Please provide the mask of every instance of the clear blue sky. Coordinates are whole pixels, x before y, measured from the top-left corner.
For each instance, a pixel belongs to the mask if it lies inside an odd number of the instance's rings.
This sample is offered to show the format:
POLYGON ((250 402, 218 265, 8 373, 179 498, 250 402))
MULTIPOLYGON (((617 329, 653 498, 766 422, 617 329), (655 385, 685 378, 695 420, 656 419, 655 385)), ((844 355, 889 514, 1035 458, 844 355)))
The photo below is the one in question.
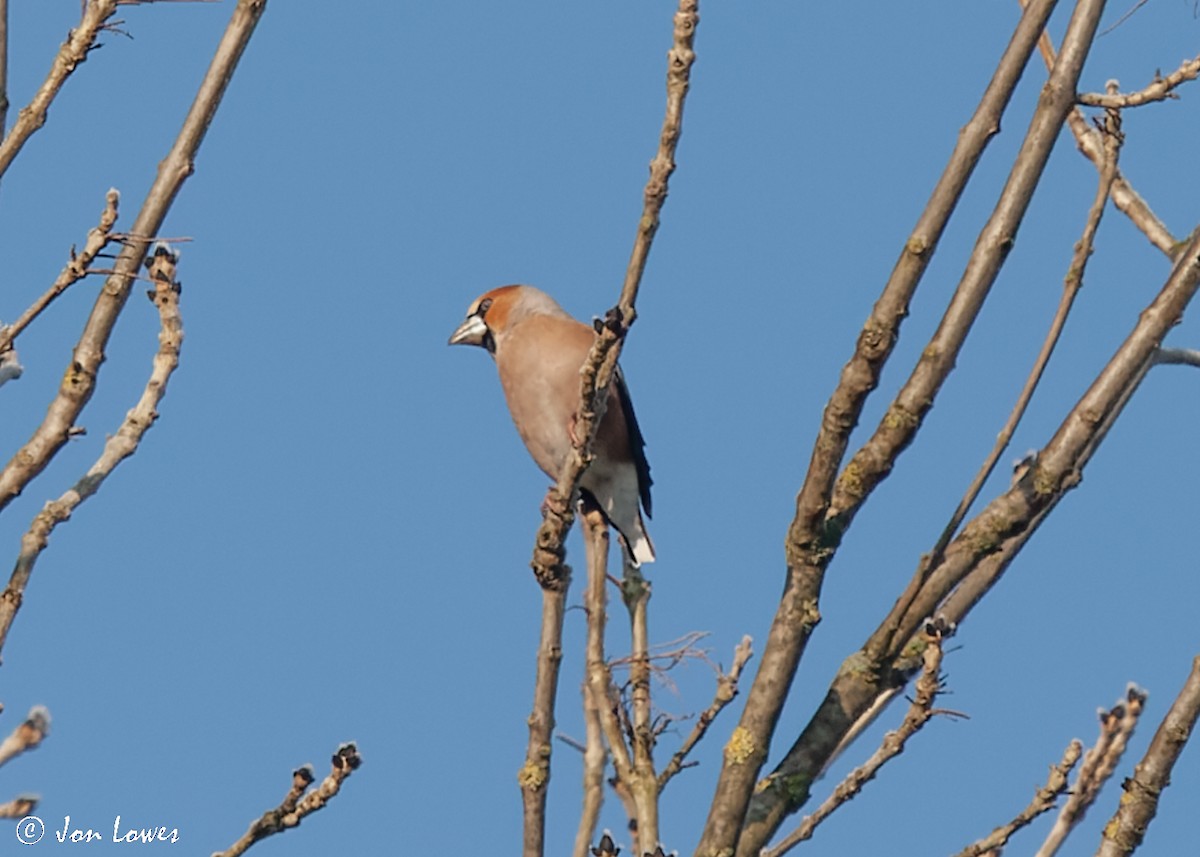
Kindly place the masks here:
MULTIPOLYGON (((329 808, 252 851, 256 856, 517 851, 521 828, 516 772, 523 758, 541 597, 527 567, 546 481, 521 448, 485 353, 444 347, 470 300, 496 284, 534 282, 585 320, 616 302, 660 125, 673 3, 274 3, 270 5, 164 231, 183 236, 184 359, 142 450, 52 538, 3 655, 0 731, 7 733, 34 703, 50 707, 55 731, 41 748, 0 770, 0 798, 37 791, 46 821, 110 829, 113 821, 180 828, 182 854, 223 849, 287 790, 291 768, 311 760, 322 775, 339 741, 358 740, 366 763, 329 808)), ((623 360, 655 475, 653 639, 706 630, 712 659, 725 663, 743 633, 762 643, 783 578, 783 538, 823 405, 867 312, 1019 17, 1016 0, 906 4, 705 3, 679 163, 623 360)), ((1149 709, 1123 768, 1064 853, 1091 855, 1128 775, 1197 653, 1196 450, 1200 372, 1169 366, 1153 372, 1084 477, 956 639, 946 703, 971 719, 933 721, 865 793, 821 828, 808 850, 831 854, 950 854, 1020 811, 1071 738, 1095 739, 1095 714, 1134 681, 1150 690, 1149 709)), ((827 579, 823 615, 779 731, 785 747, 808 718, 840 662, 867 637, 940 530, 1003 422, 1048 324, 1096 176, 1065 135, 977 330, 920 438, 856 522, 827 579)), ((126 6, 123 27, 78 70, 0 192, 1 317, 10 321, 48 285, 99 214, 109 185, 121 189, 126 227, 171 140, 233 5, 226 3, 126 6)), ((1043 443, 1166 277, 1168 263, 1117 213, 1109 211, 1075 316, 1007 460, 1043 443)), ((0 556, 13 557, 28 520, 86 469, 142 387, 158 329, 154 309, 136 292, 121 321, 79 438, 0 520, 0 556)), ((998 190, 1045 76, 1031 68, 915 302, 899 348, 863 421, 861 441, 920 352, 998 190)), ((1127 113, 1126 175, 1179 237, 1198 221, 1200 90, 1185 87, 1182 100, 1127 113)), ((0 445, 9 455, 41 419, 100 281, 80 283, 19 341, 25 377, 4 387, 0 445)), ((1090 91, 1114 77, 1131 90, 1195 52, 1200 23, 1186 0, 1156 0, 1096 45, 1083 77, 1090 91)), ((13 1, 11 101, 25 104, 79 10, 75 0, 13 1)), ((664 843, 687 854, 696 842, 736 703, 664 798, 664 843)), ((1194 848, 1200 747, 1182 757, 1143 853, 1175 856, 1194 848)), ((566 854, 577 822, 579 757, 561 745, 554 760, 549 853, 566 854)), ((583 616, 568 612, 560 730, 578 737, 583 616)), ((657 699, 674 714, 700 711, 712 698, 709 668, 692 662, 657 699)), ((900 719, 893 710, 817 789, 818 799, 900 719)), ((1171 334, 1171 344, 1200 347, 1200 328, 1191 317, 1171 334)), ((601 826, 623 828, 618 802, 608 800, 601 826)), ((1049 821, 1012 847, 1029 854, 1049 821)))

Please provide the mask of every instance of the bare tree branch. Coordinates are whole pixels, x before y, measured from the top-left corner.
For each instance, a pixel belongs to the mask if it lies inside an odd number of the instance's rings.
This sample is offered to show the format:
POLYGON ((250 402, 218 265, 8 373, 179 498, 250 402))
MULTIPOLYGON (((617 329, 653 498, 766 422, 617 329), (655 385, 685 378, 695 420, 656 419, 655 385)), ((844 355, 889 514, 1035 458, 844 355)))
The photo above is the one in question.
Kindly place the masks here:
MULTIPOLYGON (((0 144, 0 177, 4 174, 28 139, 46 123, 49 107, 69 76, 96 46, 96 38, 119 4, 117 0, 90 0, 84 5, 81 22, 69 32, 67 40, 61 45, 50 71, 28 106, 20 110, 16 122, 0 144)), ((6 92, 1 94, 7 110, 6 92)))
POLYGON ((959 852, 955 857, 981 857, 981 855, 998 855, 1001 848, 1008 843, 1012 835, 1029 824, 1039 816, 1054 808, 1056 799, 1067 790, 1069 774, 1079 759, 1082 749, 1081 741, 1075 740, 1070 743, 1059 764, 1052 766, 1046 785, 1038 789, 1030 804, 1010 822, 996 829, 988 836, 976 842, 959 852))
POLYGON ((669 179, 675 168, 675 153, 682 129, 683 108, 690 81, 690 71, 695 58, 693 47, 695 32, 699 20, 698 0, 680 0, 674 19, 674 43, 668 54, 667 103, 658 150, 650 165, 650 177, 644 190, 644 206, 618 305, 609 311, 604 324, 597 326, 597 337, 581 371, 581 404, 574 432, 580 441, 545 501, 543 520, 538 530, 532 564, 536 576, 543 587, 558 585, 567 572, 564 562, 564 540, 573 520, 572 500, 578 488, 579 480, 592 458, 592 444, 605 410, 608 393, 624 338, 636 317, 634 305, 652 242, 658 228, 660 213, 668 193, 669 179))
MULTIPOLYGON (((67 440, 78 416, 92 395, 105 348, 118 317, 125 303, 149 242, 145 239, 132 237, 115 260, 114 271, 100 291, 57 394, 39 428, 0 473, 0 510, 7 506, 35 476, 41 472, 67 440)), ((130 236, 152 236, 160 233, 162 222, 182 184, 194 169, 194 158, 240 58, 265 8, 266 0, 239 0, 182 128, 169 153, 159 165, 157 176, 130 231, 130 236)), ((113 0, 94 0, 95 7, 113 0)))
POLYGON ((51 287, 30 306, 11 326, 0 331, 0 354, 10 349, 16 338, 60 295, 69 287, 92 272, 90 267, 95 258, 114 238, 112 231, 118 216, 119 192, 113 187, 106 195, 106 206, 100 217, 98 225, 89 231, 82 251, 77 253, 72 247, 71 258, 51 287))
POLYGON ((541 632, 538 647, 533 706, 528 722, 529 734, 525 761, 518 775, 518 783, 521 790, 524 816, 523 853, 526 857, 540 857, 544 854, 545 810, 550 771, 550 761, 555 720, 554 709, 562 656, 562 630, 569 575, 559 580, 564 585, 542 588, 543 603, 541 632))
POLYGON ((941 667, 943 656, 942 640, 953 632, 944 622, 930 621, 924 630, 923 671, 916 684, 916 693, 900 727, 886 735, 882 744, 864 764, 848 774, 825 801, 793 831, 781 840, 776 846, 763 850, 762 857, 781 857, 795 846, 812 837, 817 827, 836 810, 857 795, 888 761, 902 753, 908 740, 928 722, 938 712, 932 707, 942 690, 941 667))
POLYGON ((717 787, 697 854, 704 857, 730 852, 734 848, 749 801, 807 639, 819 619, 818 601, 824 572, 843 534, 837 522, 827 521, 831 493, 849 441, 870 392, 877 386, 882 370, 898 338, 901 321, 907 315, 909 303, 961 195, 989 140, 997 133, 1001 117, 1057 0, 1038 0, 1027 7, 972 118, 961 131, 957 144, 857 341, 855 353, 843 369, 839 383, 826 406, 787 540, 787 580, 741 719, 727 748, 717 787))
POLYGON ((718 672, 716 693, 712 702, 706 710, 701 713, 689 734, 658 777, 658 785, 660 792, 673 777, 684 768, 684 764, 688 755, 704 736, 721 711, 736 697, 741 673, 753 654, 751 637, 745 635, 735 649, 731 666, 727 672, 718 672))
POLYGON ((584 530, 588 569, 588 586, 585 598, 588 620, 586 667, 585 683, 605 742, 613 762, 618 792, 626 806, 631 819, 637 817, 627 785, 633 778, 633 762, 626 744, 619 718, 620 699, 613 685, 611 671, 605 655, 605 634, 607 623, 607 564, 609 544, 609 534, 607 524, 599 509, 589 502, 584 510, 584 530))
POLYGON ((14 729, 0 744, 0 767, 17 756, 36 748, 49 733, 50 723, 49 711, 44 706, 36 706, 30 710, 25 720, 14 729))
MULTIPOLYGON (((1112 191, 1113 202, 1149 240, 1164 253, 1172 257, 1179 248, 1177 241, 1167 228, 1157 217, 1119 170, 1112 191)), ((1082 111, 1076 107, 1068 113, 1067 122, 1076 140, 1079 150, 1100 169, 1103 162, 1102 149, 1098 135, 1093 132, 1082 111)), ((1043 32, 1039 41, 1039 49, 1047 69, 1053 68, 1056 60, 1056 52, 1049 34, 1043 32)), ((1018 0, 1024 7, 1029 0, 1018 0)))
POLYGON ((1142 843, 1146 830, 1156 814, 1161 793, 1169 785, 1171 772, 1200 717, 1200 656, 1196 656, 1184 686, 1158 728, 1145 755, 1135 768, 1134 775, 1123 783, 1124 794, 1117 811, 1104 829, 1102 842, 1096 853, 1097 857, 1123 857, 1135 851, 1142 843))
POLYGON ((1147 694, 1135 687, 1129 687, 1124 699, 1112 708, 1100 712, 1100 735, 1095 745, 1085 754, 1080 770, 1054 825, 1037 852, 1036 857, 1053 857, 1071 832, 1084 818, 1088 809, 1095 801, 1104 785, 1113 774, 1144 710, 1147 694))
POLYGON ((170 376, 178 365, 183 331, 178 305, 179 290, 175 278, 176 255, 161 244, 147 263, 155 288, 149 295, 159 310, 161 326, 158 351, 154 357, 150 376, 139 400, 129 412, 116 433, 109 437, 99 458, 82 478, 57 500, 46 503, 22 539, 21 548, 8 585, 0 597, 0 650, 2 650, 37 560, 48 545, 49 537, 58 524, 66 520, 81 503, 96 493, 115 468, 136 451, 143 437, 158 417, 157 406, 165 394, 170 376))
POLYGON ((1200 350, 1176 348, 1160 348, 1153 359, 1156 364, 1168 364, 1200 366, 1200 350))
MULTIPOLYGON (((599 710, 585 677, 583 685, 583 711, 586 741, 581 749, 583 754, 583 791, 582 808, 573 853, 574 857, 587 857, 591 843, 597 827, 604 794, 604 774, 608 756, 604 743, 599 710)), ((607 537, 607 528, 603 531, 607 537)))
POLYGON ((332 758, 331 772, 315 790, 307 791, 316 779, 312 767, 307 765, 294 771, 292 787, 279 806, 267 811, 252 823, 246 833, 226 851, 214 852, 213 857, 238 857, 256 843, 270 836, 298 826, 305 817, 323 808, 340 790, 342 783, 363 763, 355 744, 348 743, 340 746, 332 758))
POLYGON ((839 478, 827 516, 840 522, 848 521, 877 484, 888 475, 897 457, 911 442, 950 372, 971 328, 1015 240, 1020 224, 1044 171, 1061 125, 1073 105, 1075 89, 1104 5, 1103 0, 1082 0, 1077 6, 1067 30, 1063 48, 1049 78, 1000 197, 986 225, 982 229, 963 274, 943 318, 906 383, 902 387, 871 439, 856 453, 839 478))
POLYGON ((1078 103, 1088 106, 1110 108, 1130 108, 1171 98, 1179 98, 1174 90, 1184 83, 1196 79, 1200 74, 1200 55, 1192 59, 1184 61, 1178 69, 1165 77, 1157 73, 1151 84, 1141 90, 1131 93, 1120 93, 1111 91, 1106 93, 1083 93, 1078 96, 1078 103))
POLYGON ((987 573, 992 584, 1048 513, 1077 484, 1084 467, 1142 379, 1163 336, 1178 321, 1200 284, 1200 231, 1180 255, 1161 292, 1139 317, 1132 332, 1073 409, 1025 475, 1014 485, 987 505, 949 546, 941 563, 933 569, 899 624, 884 622, 862 650, 846 660, 815 715, 751 802, 751 817, 742 836, 762 830, 804 801, 812 780, 847 730, 873 704, 881 689, 906 682, 909 672, 902 656, 925 615, 939 615, 957 623, 978 598, 949 599, 944 610, 939 605, 971 572, 987 573))
POLYGON ((39 797, 31 795, 21 795, 6 803, 0 804, 0 818, 13 819, 22 819, 33 812, 39 803, 39 797))
POLYGON ((920 579, 930 566, 935 565, 976 499, 1010 441, 1024 415, 1058 342, 1077 295, 1082 286, 1088 260, 1093 252, 1095 237, 1117 173, 1117 161, 1123 137, 1119 112, 1110 110, 1104 125, 1104 158, 1096 194, 1087 215, 1081 237, 1077 243, 1064 281, 1062 296, 1049 330, 1024 386, 990 453, 980 468, 927 559, 912 585, 919 585, 920 579))
POLYGON ((0 139, 2 139, 7 129, 7 114, 9 106, 8 89, 8 0, 0 0, 0 139))
POLYGON ((651 719, 650 677, 651 673, 647 607, 651 592, 651 585, 626 558, 622 583, 622 596, 629 614, 631 632, 630 679, 630 696, 632 712, 631 744, 633 759, 633 778, 628 781, 637 811, 638 850, 644 852, 659 844, 658 804, 659 786, 653 760, 655 737, 651 719))

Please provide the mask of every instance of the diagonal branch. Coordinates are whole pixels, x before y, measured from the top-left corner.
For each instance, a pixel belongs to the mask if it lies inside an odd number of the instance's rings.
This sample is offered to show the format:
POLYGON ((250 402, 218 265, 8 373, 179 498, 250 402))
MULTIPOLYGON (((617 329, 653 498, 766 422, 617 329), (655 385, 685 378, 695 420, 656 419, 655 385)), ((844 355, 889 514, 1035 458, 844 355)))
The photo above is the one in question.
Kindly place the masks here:
POLYGON ((50 731, 50 713, 44 706, 36 706, 30 710, 25 720, 0 743, 0 767, 14 758, 39 746, 50 731))
POLYGON ((1089 106, 1120 109, 1134 107, 1171 98, 1179 98, 1174 90, 1184 83, 1196 79, 1200 74, 1200 55, 1192 59, 1184 61, 1178 69, 1164 78, 1157 72, 1153 81, 1143 89, 1132 93, 1107 92, 1103 93, 1083 93, 1078 96, 1078 103, 1089 106))
POLYGON ((1140 316, 1131 332, 1020 479, 986 506, 948 547, 943 560, 931 572, 897 628, 881 625, 862 650, 846 660, 814 716, 783 759, 753 797, 738 854, 755 854, 747 849, 772 835, 780 820, 806 801, 809 788, 842 738, 887 687, 902 686, 918 665, 910 655, 910 642, 924 617, 936 615, 959 624, 989 586, 994 584, 1024 544, 1062 498, 1079 482, 1083 470, 1145 375, 1163 336, 1179 319, 1200 286, 1200 230, 1182 251, 1162 290, 1140 316), (879 659, 867 654, 888 639, 892 642, 879 659), (969 592, 954 589, 961 584, 974 586, 969 592))
POLYGON ((1200 656, 1196 656, 1184 686, 1158 728, 1145 755, 1135 768, 1134 775, 1123 783, 1124 793, 1117 811, 1104 829, 1102 842, 1096 857, 1124 857, 1140 847, 1146 830, 1156 814, 1161 793, 1169 785, 1171 772, 1200 717, 1200 656))
POLYGON ((812 837, 817 827, 841 806, 853 798, 876 776, 883 765, 903 752, 908 740, 936 714, 942 713, 932 707, 937 697, 942 692, 941 669, 944 639, 952 634, 953 628, 939 620, 928 622, 924 630, 923 672, 915 687, 916 693, 900 727, 886 735, 881 746, 865 763, 850 773, 812 815, 805 818, 799 826, 776 845, 762 852, 762 857, 780 857, 802 842, 812 837))
POLYGON ((239 0, 182 128, 166 157, 159 165, 157 175, 130 230, 130 239, 115 261, 112 272, 101 289, 56 396, 36 432, 0 472, 0 510, 7 506, 45 467, 66 442, 78 416, 91 397, 108 340, 127 299, 148 244, 147 236, 157 235, 172 202, 188 176, 193 172, 195 156, 240 58, 266 5, 266 0, 239 0))
POLYGON ((1087 215, 1081 237, 1077 243, 1063 285, 1063 292, 1056 312, 1039 353, 1009 418, 1001 430, 993 449, 975 477, 931 554, 935 562, 958 528, 1009 443, 1027 408, 1058 342, 1077 295, 1082 287, 1088 261, 1093 252, 1095 237, 1116 177, 1119 151, 1123 141, 1118 112, 1111 111, 1105 126, 1104 160, 1095 197, 1087 215))
POLYGON ((355 743, 348 743, 339 747, 331 761, 331 772, 315 790, 307 791, 316 779, 311 765, 306 765, 294 771, 292 786, 279 806, 267 811, 252 823, 245 834, 226 850, 214 853, 211 857, 238 857, 256 843, 268 837, 298 826, 305 817, 323 808, 340 790, 342 783, 363 763, 355 743))
POLYGON ((888 475, 897 457, 912 441, 948 376, 1017 236, 1020 224, 1044 171, 1060 129, 1074 103, 1076 87, 1104 6, 1103 0, 1080 0, 1069 24, 1063 48, 1045 86, 1030 125, 995 208, 980 233, 963 274, 943 318, 911 374, 896 397, 870 440, 855 454, 837 482, 828 516, 845 526, 872 491, 888 475))
MULTIPOLYGON (((56 55, 48 75, 28 105, 20 110, 16 122, 0 144, 0 177, 4 174, 28 139, 45 124, 50 106, 67 79, 97 45, 96 39, 108 20, 116 11, 118 0, 89 0, 84 6, 81 21, 69 34, 56 55)), ((6 110, 8 104, 7 93, 0 93, 6 110)))
POLYGON ((119 193, 113 187, 106 195, 106 205, 97 226, 89 231, 82 251, 77 253, 72 247, 71 258, 51 287, 32 304, 10 327, 0 330, 0 355, 10 349, 17 336, 24 330, 60 295, 69 287, 92 272, 90 267, 95 258, 114 238, 112 231, 118 216, 119 193))
POLYGON ((139 400, 114 435, 109 437, 99 458, 82 478, 56 501, 48 502, 35 518, 22 540, 20 551, 8 585, 0 596, 0 650, 2 650, 13 621, 22 603, 25 589, 38 559, 47 546, 51 534, 57 525, 67 520, 77 507, 94 494, 117 466, 136 451, 143 437, 158 417, 157 406, 165 394, 170 376, 178 365, 183 332, 178 306, 179 290, 174 278, 177 256, 161 245, 147 262, 156 289, 149 293, 160 313, 159 349, 154 358, 150 376, 139 400))
POLYGON ((972 844, 958 853, 955 857, 980 857, 984 855, 998 855, 1002 847, 1007 844, 1014 833, 1027 826, 1039 816, 1054 808, 1056 799, 1068 789, 1070 773, 1080 757, 1082 746, 1078 740, 1074 740, 1068 746, 1060 762, 1052 766, 1046 784, 1038 789, 1034 797, 1024 810, 1008 823, 998 828, 986 837, 972 844))
MULTIPOLYGON (((1179 243, 1119 170, 1112 191, 1113 202, 1156 247, 1169 256, 1173 257, 1179 243)), ((1098 135, 1093 132, 1081 110, 1076 106, 1068 113, 1067 121, 1080 151, 1100 169, 1103 162, 1103 154, 1098 135)), ((1044 32, 1039 39, 1039 51, 1048 70, 1053 68, 1056 61, 1056 52, 1049 34, 1044 32)), ((1018 0, 1025 7, 1030 0, 1018 0)))
POLYGON ((1135 687, 1129 687, 1124 699, 1112 708, 1100 713, 1100 735, 1096 743, 1083 757, 1083 763, 1051 830, 1034 857, 1053 857, 1071 832, 1084 818, 1088 809, 1095 801, 1104 785, 1112 775, 1125 750, 1144 709, 1147 695, 1135 687))
POLYGON ((787 576, 784 593, 769 633, 760 664, 738 726, 727 748, 717 787, 697 854, 706 855, 729 852, 734 848, 749 801, 806 642, 820 615, 817 605, 825 569, 841 539, 841 528, 826 518, 837 473, 869 393, 877 386, 883 367, 892 352, 911 299, 961 195, 989 140, 998 132, 1000 120, 1057 0, 1034 0, 1025 11, 974 114, 960 134, 954 150, 859 337, 854 355, 842 370, 839 384, 828 402, 787 537, 787 576))
POLYGON ((728 671, 717 675, 717 689, 712 702, 699 716, 691 731, 658 777, 658 787, 660 792, 672 778, 684 768, 687 757, 703 737, 720 712, 736 697, 741 674, 753 653, 751 638, 747 634, 735 648, 733 660, 728 671))

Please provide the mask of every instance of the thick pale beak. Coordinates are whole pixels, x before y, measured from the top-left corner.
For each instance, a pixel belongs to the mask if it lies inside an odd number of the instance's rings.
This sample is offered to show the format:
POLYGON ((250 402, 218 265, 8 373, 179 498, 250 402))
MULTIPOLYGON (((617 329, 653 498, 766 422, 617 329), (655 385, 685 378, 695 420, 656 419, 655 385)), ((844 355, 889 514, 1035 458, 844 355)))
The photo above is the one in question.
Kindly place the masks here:
POLYGON ((486 324, 479 315, 470 315, 464 321, 454 332, 448 340, 449 345, 465 344, 479 346, 483 346, 488 330, 486 324))

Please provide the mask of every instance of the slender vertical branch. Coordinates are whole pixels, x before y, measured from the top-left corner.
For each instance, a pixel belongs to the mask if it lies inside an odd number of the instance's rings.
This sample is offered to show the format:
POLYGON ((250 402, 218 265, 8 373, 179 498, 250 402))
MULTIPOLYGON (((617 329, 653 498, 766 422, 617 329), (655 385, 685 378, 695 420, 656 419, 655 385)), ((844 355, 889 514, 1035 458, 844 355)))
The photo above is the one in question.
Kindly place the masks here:
POLYGON ((552 585, 564 572, 564 540, 573 520, 571 499, 592 456, 591 447, 606 406, 608 390, 615 372, 622 342, 635 318, 635 303, 641 280, 668 191, 670 177, 675 168, 675 154, 682 130, 683 107, 690 82, 690 71, 695 58, 693 47, 696 28, 699 20, 698 0, 680 0, 675 16, 673 45, 668 53, 667 104, 657 152, 650 165, 650 177, 645 187, 643 210, 618 305, 609 311, 604 324, 598 325, 596 339, 582 369, 581 400, 575 432, 580 441, 546 500, 544 517, 537 534, 532 564, 535 575, 543 586, 552 585))
POLYGON ((8 89, 8 0, 0 0, 0 139, 2 139, 7 129, 7 114, 9 106, 8 89))
POLYGON ((543 587, 542 592, 543 600, 542 623, 538 649, 533 708, 528 720, 529 736, 525 761, 518 775, 523 804, 523 857, 541 857, 544 853, 545 816, 554 726, 554 712, 562 653, 562 632, 566 598, 569 581, 569 575, 560 587, 543 587))
POLYGON ((633 819, 637 817, 636 807, 632 803, 629 786, 633 779, 633 765, 618 716, 619 696, 613 686, 610 669, 605 652, 605 634, 607 623, 607 566, 609 546, 608 525, 599 509, 588 501, 584 511, 585 548, 587 552, 588 578, 586 601, 588 624, 585 685, 596 714, 602 735, 613 762, 616 786, 633 819))
POLYGON ((605 749, 599 711, 585 677, 582 689, 585 732, 585 742, 583 756, 583 796, 581 813, 572 857, 587 857, 597 827, 604 796, 604 773, 608 756, 605 749))
MULTIPOLYGON (((266 6, 266 0, 239 0, 181 129, 165 159, 159 164, 157 175, 130 230, 128 242, 115 261, 112 272, 101 289, 60 386, 59 392, 48 408, 47 415, 27 442, 0 473, 0 510, 7 506, 46 466, 67 440, 76 419, 91 397, 108 340, 127 299, 137 271, 152 237, 157 235, 174 198, 194 168, 194 159, 240 58, 266 6)), ((97 0, 87 8, 103 5, 97 0)))
POLYGON ((658 778, 654 767, 653 752, 655 741, 651 712, 648 610, 651 588, 638 569, 625 562, 622 586, 623 598, 629 613, 631 630, 630 689, 632 721, 633 778, 630 785, 637 811, 639 851, 646 852, 659 844, 658 813, 658 778))
POLYGON ((1135 768, 1133 777, 1126 780, 1123 786, 1125 792, 1116 813, 1104 829, 1102 842, 1096 857, 1124 857, 1139 848, 1150 823, 1156 815, 1161 794, 1169 784, 1171 771, 1200 718, 1200 656, 1196 656, 1184 686, 1159 726, 1144 757, 1135 768))

